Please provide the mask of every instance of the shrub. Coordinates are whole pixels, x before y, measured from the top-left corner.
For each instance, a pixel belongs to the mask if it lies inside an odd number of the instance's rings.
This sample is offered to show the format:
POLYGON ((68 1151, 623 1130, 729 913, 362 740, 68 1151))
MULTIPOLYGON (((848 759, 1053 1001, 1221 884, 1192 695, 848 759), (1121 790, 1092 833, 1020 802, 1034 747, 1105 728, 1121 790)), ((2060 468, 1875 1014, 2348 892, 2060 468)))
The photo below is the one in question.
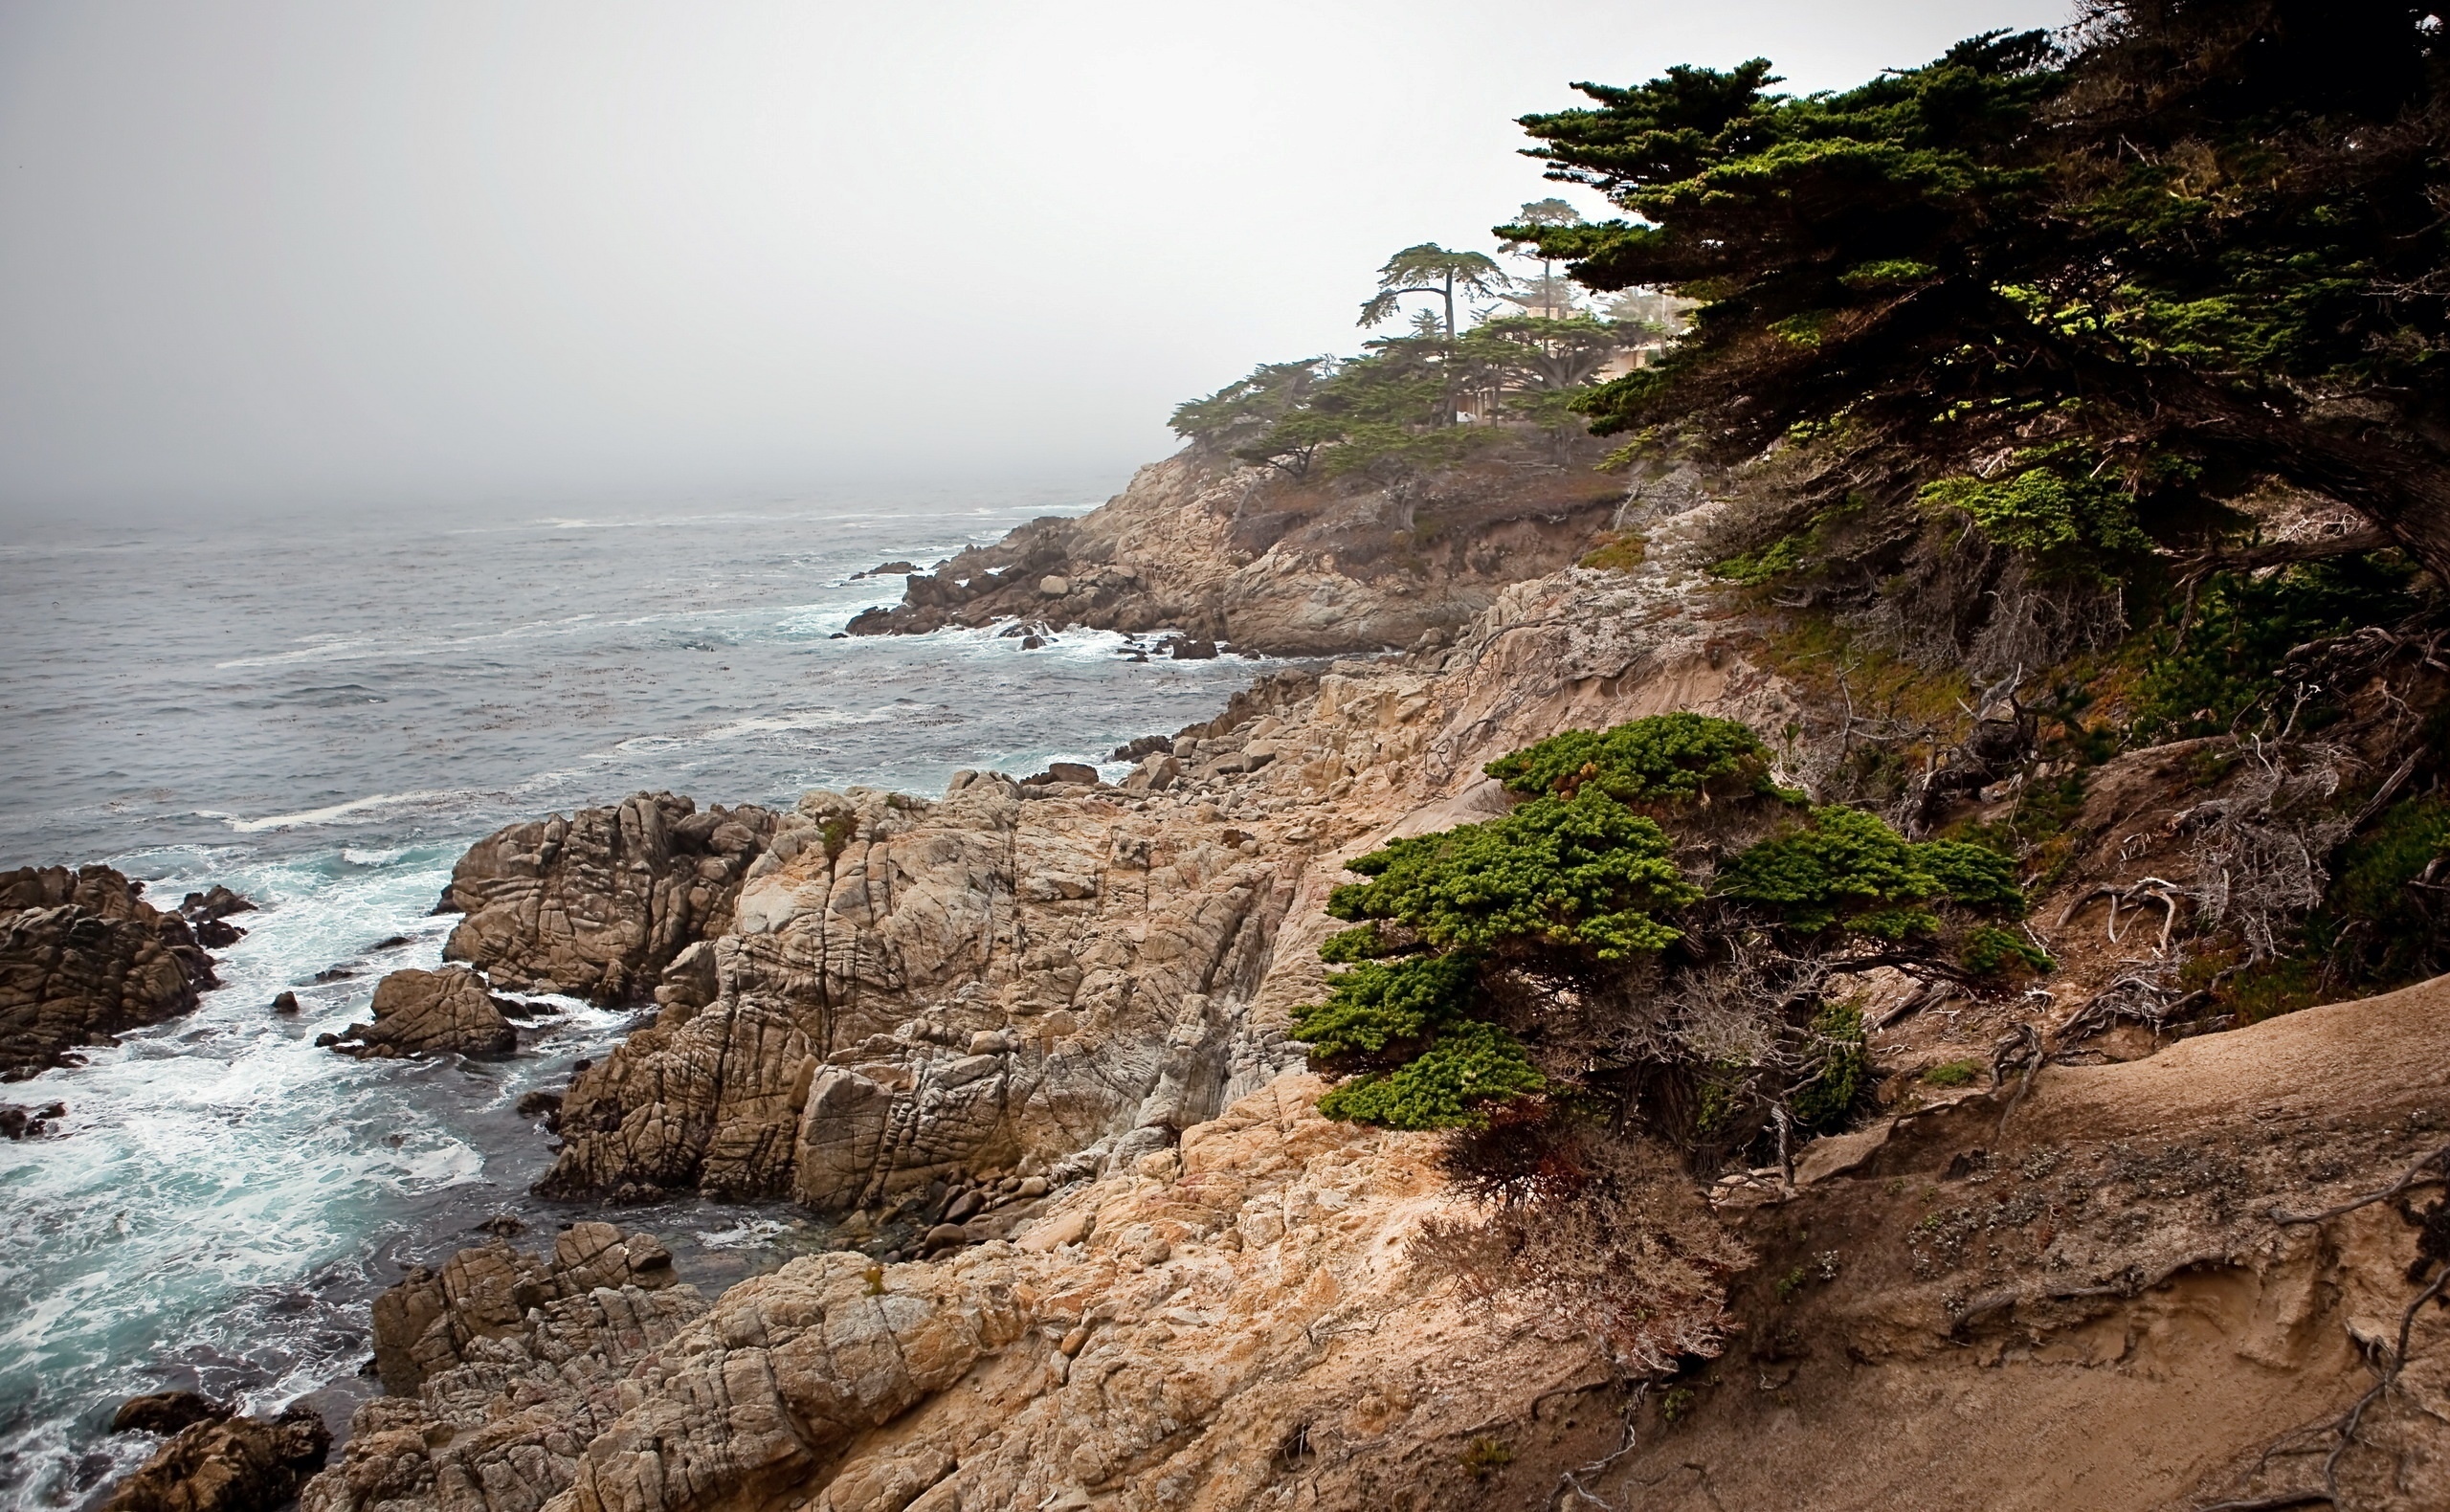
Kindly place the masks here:
MULTIPOLYGON (((2266 702, 2278 688, 2278 673, 2290 649, 2366 625, 2395 623, 2417 607, 2410 591, 2415 572, 2393 554, 2371 554, 2293 565, 2266 578, 2215 572, 2204 584, 2194 603, 2194 621, 2180 637, 2182 605, 2171 605, 2169 621, 2149 639, 2149 661, 2137 685, 2131 735, 2138 744, 2226 733, 2266 702)), ((2300 727, 2312 723, 2300 713, 2300 727)))
POLYGON ((1502 817, 1435 834, 1400 839, 1348 865, 1371 880, 1334 889, 1327 910, 1338 919, 1387 919, 1409 925, 1438 949, 1575 947, 1603 962, 1662 948, 1681 935, 1654 915, 1697 901, 1702 892, 1682 878, 1659 826, 1593 789, 1569 799, 1538 798, 1502 817))
POLYGON ((1770 751, 1748 727, 1739 722, 1686 713, 1646 717, 1604 731, 1568 731, 1489 763, 1484 770, 1514 793, 1570 796, 1581 790, 1597 790, 1624 805, 1664 807, 1695 799, 1775 790, 1769 775, 1770 751))
POLYGON ((1348 964, 1400 953, 1411 947, 1390 941, 1374 923, 1366 923, 1331 934, 1318 946, 1321 960, 1330 964, 1348 964))
POLYGON ((1435 1130, 1486 1126, 1487 1116, 1481 1105, 1544 1091, 1547 1081, 1531 1064, 1516 1037, 1491 1023, 1466 1020, 1450 1026, 1423 1054, 1392 1071, 1366 1073, 1341 1083, 1320 1099, 1319 1111, 1329 1117, 1408 1130, 1435 1130))
POLYGON ((1969 1084, 1985 1072, 1983 1062, 1971 1059, 1961 1059, 1933 1065, 1923 1073, 1922 1078, 1927 1083, 1943 1087, 1955 1087, 1969 1084))
POLYGON ((1993 480, 1967 476, 1945 478, 1923 486, 1917 502, 1932 513, 1962 512, 1985 538, 2032 557, 2047 567, 2065 573, 2099 574, 2121 560, 2142 557, 2152 545, 2136 522, 2131 493, 2117 481, 2099 477, 2091 457, 2081 449, 2056 445, 2017 454, 2015 471, 1993 480))
POLYGON ((1376 1055, 1393 1044, 1419 1041, 1468 1012, 1476 969, 1469 957, 1454 955, 1410 959, 1392 965, 1369 962, 1329 978, 1327 1000, 1297 1011, 1295 1036, 1311 1045, 1316 1056, 1330 1060, 1376 1055))
POLYGON ((1959 961, 1975 975, 2003 975, 2020 968, 2040 974, 2052 970, 2056 965, 2045 952, 2017 935, 1992 925, 1979 925, 1968 930, 1959 950, 1959 961))
POLYGON ((1927 904, 1947 901, 1993 912, 2021 912, 2025 900, 2014 880, 2014 862, 1987 847, 1961 841, 1908 842, 1875 815, 1849 808, 1815 808, 1803 827, 1755 844, 1731 859, 1720 877, 1720 895, 1771 910, 1790 929, 1813 935, 1838 926, 1890 941, 1941 932, 1942 921, 1927 904))
POLYGON ((1815 1041, 1816 1067, 1790 1095, 1789 1107, 1798 1125, 1811 1132, 1841 1125, 1869 1088, 1872 1078, 1866 1034, 1859 1007, 1846 1003, 1825 1004, 1810 1023, 1815 1041))

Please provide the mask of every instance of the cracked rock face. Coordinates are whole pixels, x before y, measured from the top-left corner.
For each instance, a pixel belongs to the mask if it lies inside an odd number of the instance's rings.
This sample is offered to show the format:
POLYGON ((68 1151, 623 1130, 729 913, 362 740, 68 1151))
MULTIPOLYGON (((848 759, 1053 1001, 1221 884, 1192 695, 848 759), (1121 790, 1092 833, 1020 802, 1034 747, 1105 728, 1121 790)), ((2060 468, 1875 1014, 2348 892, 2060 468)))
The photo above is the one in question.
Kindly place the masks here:
POLYGON ((707 1310, 697 1291, 677 1282, 668 1253, 649 1235, 622 1233, 607 1223, 580 1223, 561 1234, 550 1256, 521 1255, 501 1242, 461 1252, 437 1272, 419 1271, 377 1300, 374 1317, 378 1366, 390 1393, 358 1410, 343 1461, 304 1487, 301 1512, 370 1512, 374 1509, 449 1508, 458 1512, 533 1512, 575 1479, 581 1454, 636 1400, 643 1380, 661 1380, 655 1354, 707 1310))
MULTIPOLYGON (((1403 1238, 1424 1215, 1444 1210, 1425 1163, 1431 1145, 1325 1121, 1314 1108, 1315 1079, 1281 1078, 1199 1127, 1182 1145, 1075 1187, 1018 1243, 986 1243, 940 1262, 883 1265, 847 1253, 803 1257, 730 1290, 702 1318, 657 1337, 611 1373, 617 1348, 583 1347, 566 1361, 540 1342, 510 1347, 513 1332, 469 1345, 474 1365, 427 1378, 417 1403, 389 1399, 363 1408, 344 1460, 303 1496, 304 1512, 679 1512, 792 1504, 828 1512, 947 1512, 958 1507, 1271 1505, 1287 1476, 1311 1475, 1334 1505, 1394 1505, 1397 1492, 1445 1498, 1415 1505, 1469 1505, 1480 1488, 1458 1456, 1477 1426, 1549 1404, 1548 1437, 1581 1455, 1616 1427, 1584 1406, 1607 1386, 1588 1348, 1521 1330, 1492 1330, 1437 1277, 1408 1259, 1403 1238)), ((531 1314, 521 1341, 545 1333, 550 1302, 531 1314)))
POLYGON ((325 1464, 331 1434, 318 1414, 307 1407, 293 1406, 273 1418, 222 1416, 185 1428, 113 1493, 104 1512, 273 1512, 295 1499, 302 1482, 325 1464))
POLYGON ((76 1046, 108 1043, 117 1033, 154 1024, 194 1010, 200 990, 218 985, 211 961, 189 923, 176 913, 156 909, 140 896, 141 886, 109 867, 89 866, 72 872, 65 868, 24 868, 0 874, 0 1080, 20 1080, 68 1061, 76 1046))
POLYGON ((615 805, 508 827, 477 843, 458 862, 439 910, 466 915, 446 943, 445 959, 472 964, 505 987, 569 993, 608 1007, 654 999, 663 972, 693 945, 726 930, 742 878, 766 847, 778 816, 755 805, 697 811, 694 801, 667 793, 638 793, 615 805))
POLYGON ((811 794, 782 826, 739 893, 731 930, 711 948, 718 990, 702 1008, 676 1000, 605 1061, 575 1078, 560 1115, 566 1147, 538 1190, 561 1198, 689 1189, 731 1198, 791 1197, 821 1211, 867 1206, 964 1167, 1033 1163, 1041 1168, 1101 1141, 1145 1153, 1220 1106, 1236 1075, 1274 1069, 1292 1054, 1255 1037, 1242 1018, 1300 864, 1252 859, 1214 834, 1180 834, 1095 796, 1020 803, 1011 784, 981 777, 934 803, 867 789, 811 794))
POLYGON ((457 1053, 476 1057, 505 1056, 516 1048, 516 1033, 508 1015, 528 1016, 524 1008, 490 995, 483 976, 464 967, 447 966, 434 972, 407 968, 387 974, 373 993, 371 1024, 352 1024, 340 1034, 336 1047, 343 1054, 371 1058, 457 1053))

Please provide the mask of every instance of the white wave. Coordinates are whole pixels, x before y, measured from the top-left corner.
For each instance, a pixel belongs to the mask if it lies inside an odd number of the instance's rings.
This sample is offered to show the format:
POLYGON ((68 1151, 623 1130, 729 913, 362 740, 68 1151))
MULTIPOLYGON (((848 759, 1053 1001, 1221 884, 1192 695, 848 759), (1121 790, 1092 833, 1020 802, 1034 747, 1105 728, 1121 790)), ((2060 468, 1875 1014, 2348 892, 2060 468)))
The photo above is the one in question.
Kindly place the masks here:
POLYGON ((196 810, 198 816, 218 818, 236 833, 251 834, 331 823, 350 815, 410 804, 432 803, 471 795, 466 792, 434 790, 393 794, 376 794, 299 812, 248 819, 214 812, 196 810))
POLYGON ((697 1231, 695 1236, 702 1246, 710 1250, 746 1248, 763 1244, 787 1232, 787 1226, 780 1221, 762 1220, 746 1220, 733 1228, 716 1231, 697 1231))
POLYGON ((388 864, 410 854, 412 847, 403 846, 389 848, 367 848, 344 847, 339 853, 343 861, 361 866, 379 866, 388 864))

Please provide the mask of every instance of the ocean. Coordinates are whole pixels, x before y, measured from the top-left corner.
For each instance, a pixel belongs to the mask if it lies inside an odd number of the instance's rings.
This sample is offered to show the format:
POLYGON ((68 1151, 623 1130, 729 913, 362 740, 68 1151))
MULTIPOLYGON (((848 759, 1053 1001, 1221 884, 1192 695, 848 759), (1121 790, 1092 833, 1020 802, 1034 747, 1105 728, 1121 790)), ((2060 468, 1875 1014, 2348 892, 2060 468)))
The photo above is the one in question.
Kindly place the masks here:
MULTIPOLYGON (((902 578, 854 576, 888 560, 928 563, 1034 517, 1089 508, 1085 489, 844 503, 618 510, 568 519, 475 509, 133 525, 70 521, 11 526, 0 552, 0 866, 105 862, 145 880, 157 905, 218 881, 257 901, 198 1012, 88 1053, 88 1064, 0 1088, 0 1101, 68 1105, 55 1134, 0 1145, 0 1504, 88 1506, 152 1449, 149 1439, 106 1432, 124 1396, 184 1386, 266 1411, 305 1395, 338 1429, 368 1393, 368 1303, 403 1270, 483 1238, 477 1226, 508 1212, 529 1227, 511 1242, 535 1249, 574 1215, 525 1193, 550 1158, 546 1136, 513 1110, 524 1091, 562 1086, 574 1058, 602 1056, 633 1020, 575 1002, 508 1062, 355 1062, 311 1043, 366 1012, 382 973, 435 964, 453 920, 431 914, 453 862, 471 840, 507 822, 665 789, 708 801, 788 804, 807 788, 870 784, 932 795, 958 767, 1025 772, 1208 717, 1262 668, 1247 659, 1131 661, 1124 636, 1072 632, 1035 651, 989 631, 891 638, 831 638, 860 608, 900 598, 902 578), (296 989, 304 1012, 276 1019, 269 1002, 296 989)), ((672 1246, 683 1277, 712 1291, 826 1241, 822 1229, 788 1212, 678 1201, 620 1213, 672 1246)))

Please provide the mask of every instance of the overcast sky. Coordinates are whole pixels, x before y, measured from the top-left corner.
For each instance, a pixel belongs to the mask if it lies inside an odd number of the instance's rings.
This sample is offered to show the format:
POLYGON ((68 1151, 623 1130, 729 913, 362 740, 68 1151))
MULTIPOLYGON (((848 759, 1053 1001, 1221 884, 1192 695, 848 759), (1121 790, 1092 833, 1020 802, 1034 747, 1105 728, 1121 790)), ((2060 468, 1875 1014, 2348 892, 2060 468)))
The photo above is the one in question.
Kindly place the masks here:
POLYGON ((1424 239, 1494 251, 1485 228, 1548 192, 1511 118, 1571 103, 1570 80, 1635 83, 1672 64, 1771 56, 1796 90, 1846 85, 1990 27, 2056 24, 2062 0, 1640 0, 1637 3, 896 3, 707 4, 5 0, 0 32, 0 501, 11 513, 133 512, 168 506, 770 500, 1002 479, 1119 486, 1132 465, 1170 451, 1169 409, 1265 361, 1355 347, 1354 313, 1388 253, 1424 239))

